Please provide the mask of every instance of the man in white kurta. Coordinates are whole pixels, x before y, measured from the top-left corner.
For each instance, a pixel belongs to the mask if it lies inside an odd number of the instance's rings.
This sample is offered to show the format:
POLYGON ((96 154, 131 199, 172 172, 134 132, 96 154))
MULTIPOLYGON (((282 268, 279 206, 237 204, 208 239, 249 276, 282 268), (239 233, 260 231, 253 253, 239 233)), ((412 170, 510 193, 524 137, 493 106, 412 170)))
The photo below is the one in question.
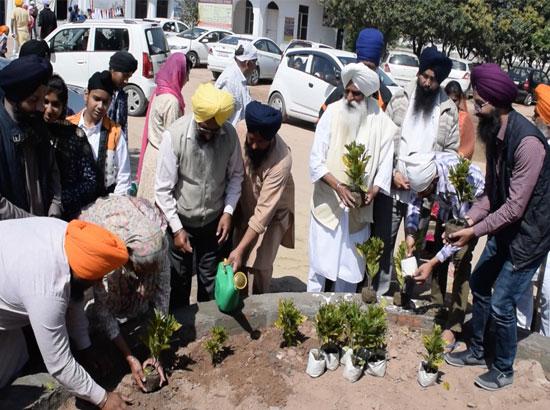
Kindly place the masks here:
POLYGON ((379 89, 379 79, 376 73, 362 64, 348 64, 341 73, 345 89, 344 96, 341 100, 329 106, 317 125, 310 160, 310 173, 314 188, 310 226, 309 248, 310 268, 307 288, 309 292, 319 292, 324 290, 326 278, 334 282, 334 292, 356 292, 357 286, 363 279, 365 271, 365 261, 356 251, 356 244, 363 242, 369 238, 372 219, 372 201, 380 190, 389 195, 391 185, 393 153, 393 138, 398 129, 385 113, 381 110, 372 95, 379 89), (346 151, 344 146, 354 141, 364 145, 370 158, 365 171, 364 182, 368 190, 363 196, 361 205, 355 203, 348 186, 349 182, 342 159, 346 151))

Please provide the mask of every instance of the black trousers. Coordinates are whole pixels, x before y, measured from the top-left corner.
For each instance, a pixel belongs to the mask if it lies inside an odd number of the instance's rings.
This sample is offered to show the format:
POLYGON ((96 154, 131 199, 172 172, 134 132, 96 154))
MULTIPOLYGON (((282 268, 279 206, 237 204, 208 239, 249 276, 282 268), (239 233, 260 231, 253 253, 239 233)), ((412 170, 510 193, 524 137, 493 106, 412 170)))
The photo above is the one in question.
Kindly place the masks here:
POLYGON ((223 244, 219 245, 216 233, 220 217, 210 223, 200 228, 195 228, 183 226, 189 237, 193 253, 183 253, 174 246, 173 235, 171 231, 167 233, 170 247, 169 254, 171 266, 171 289, 170 308, 185 306, 190 304, 192 277, 196 273, 198 286, 197 297, 198 302, 208 301, 214 299, 214 286, 218 263, 228 256, 231 248, 231 240, 229 239, 223 244))

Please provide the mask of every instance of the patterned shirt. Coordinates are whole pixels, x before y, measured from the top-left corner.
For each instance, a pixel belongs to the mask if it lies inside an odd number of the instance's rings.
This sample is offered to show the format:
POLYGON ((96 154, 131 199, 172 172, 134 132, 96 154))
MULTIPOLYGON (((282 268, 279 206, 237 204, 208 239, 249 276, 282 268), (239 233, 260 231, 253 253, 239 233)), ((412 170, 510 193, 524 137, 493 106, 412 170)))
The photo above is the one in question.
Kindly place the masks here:
POLYGON ((120 125, 123 131, 124 137, 127 142, 128 136, 128 99, 127 95, 125 91, 121 89, 117 91, 113 97, 111 104, 108 111, 107 115, 111 120, 120 125))
MULTIPOLYGON (((449 170, 458 164, 459 158, 456 154, 444 153, 436 153, 435 162, 437 169, 438 180, 433 198, 439 203, 438 219, 443 222, 448 221, 451 217, 458 218, 463 218, 471 207, 471 203, 460 204, 456 195, 454 186, 449 182, 449 170)), ((405 224, 407 232, 417 232, 420 220, 420 214, 422 203, 422 198, 416 196, 408 206, 405 224)), ((468 181, 474 188, 474 197, 479 198, 484 194, 485 178, 480 169, 475 165, 471 164, 469 170, 468 181)), ((435 257, 441 262, 445 261, 461 248, 449 245, 445 245, 438 253, 435 257)))

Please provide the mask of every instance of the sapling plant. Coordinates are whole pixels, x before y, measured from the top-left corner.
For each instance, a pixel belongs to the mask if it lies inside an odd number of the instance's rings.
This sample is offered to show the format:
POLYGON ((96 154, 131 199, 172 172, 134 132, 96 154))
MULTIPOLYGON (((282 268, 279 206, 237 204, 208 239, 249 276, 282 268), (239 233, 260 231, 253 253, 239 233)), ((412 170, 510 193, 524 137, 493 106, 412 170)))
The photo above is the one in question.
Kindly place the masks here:
POLYGON ((401 262, 407 258, 407 246, 406 241, 402 241, 399 245, 393 259, 393 262, 396 274, 397 281, 399 285, 399 290, 395 292, 393 297, 394 305, 406 307, 409 303, 409 299, 408 295, 406 291, 406 282, 411 279, 406 276, 403 271, 401 262))
POLYGON ((417 379, 420 385, 424 387, 434 384, 437 380, 439 373, 439 368, 443 363, 443 355, 445 346, 445 342, 441 336, 442 334, 442 327, 436 324, 433 328, 431 333, 423 336, 423 344, 426 352, 423 356, 423 360, 419 366, 417 379))
POLYGON ((447 235, 457 231, 466 225, 464 218, 468 206, 475 198, 475 188, 468 180, 471 161, 461 156, 457 164, 449 169, 449 181, 455 189, 454 195, 456 198, 456 203, 453 204, 452 209, 453 219, 447 222, 445 231, 447 235))
POLYGON ((299 333, 299 326, 307 319, 296 307, 292 299, 279 299, 278 308, 278 318, 274 324, 276 328, 282 330, 283 343, 287 347, 294 346, 297 344, 297 340, 299 333))
POLYGON ((354 197, 355 203, 357 207, 362 203, 362 194, 367 192, 368 188, 365 184, 365 175, 366 167, 370 158, 370 157, 367 153, 364 145, 354 141, 349 144, 345 145, 346 153, 341 157, 346 168, 345 172, 349 180, 349 187, 354 197))
POLYGON ((144 374, 146 378, 144 385, 147 392, 153 391, 160 386, 160 375, 156 368, 160 360, 161 352, 169 349, 173 334, 178 331, 181 327, 173 315, 169 314, 163 314, 155 308, 154 315, 150 321, 146 337, 143 340, 150 353, 153 363, 145 366, 144 370, 144 374))
POLYGON ((369 239, 361 244, 356 244, 356 250, 366 259, 366 266, 367 288, 362 290, 362 298, 365 303, 375 303, 377 300, 376 293, 372 287, 374 279, 379 270, 379 262, 384 249, 384 242, 379 238, 372 235, 369 239))
POLYGON ((325 356, 327 363, 327 368, 330 370, 335 370, 339 364, 339 342, 341 341, 344 331, 344 321, 340 310, 337 304, 331 303, 326 303, 321 305, 316 315, 315 324, 318 337, 321 345, 321 349, 325 356))
POLYGON ((228 338, 228 334, 224 327, 220 326, 214 326, 211 330, 211 335, 209 339, 204 343, 204 347, 206 351, 210 354, 212 364, 215 366, 220 363, 223 359, 223 354, 225 350, 225 346, 224 345, 228 338))

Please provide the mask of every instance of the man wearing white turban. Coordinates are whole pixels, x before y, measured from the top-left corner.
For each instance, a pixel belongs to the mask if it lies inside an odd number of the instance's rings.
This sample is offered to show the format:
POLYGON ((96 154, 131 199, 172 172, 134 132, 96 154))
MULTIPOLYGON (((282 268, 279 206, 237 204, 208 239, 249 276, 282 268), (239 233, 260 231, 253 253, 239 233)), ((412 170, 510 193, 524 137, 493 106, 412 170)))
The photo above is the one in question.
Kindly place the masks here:
POLYGON ((355 292, 364 275, 366 261, 357 253, 356 246, 370 237, 370 225, 373 221, 372 214, 372 201, 380 190, 389 194, 391 188, 393 149, 393 139, 398 129, 385 113, 381 110, 372 95, 378 90, 380 85, 378 75, 363 64, 348 64, 341 73, 345 89, 343 98, 329 106, 317 125, 310 160, 310 174, 314 189, 310 224, 309 245, 310 268, 307 289, 311 292, 319 292, 325 290, 326 279, 334 282, 334 292, 355 292), (366 167, 363 180, 366 191, 362 193, 361 198, 357 203, 348 184, 350 183, 342 158, 346 152, 345 145, 352 142, 363 144, 370 158, 366 167))

